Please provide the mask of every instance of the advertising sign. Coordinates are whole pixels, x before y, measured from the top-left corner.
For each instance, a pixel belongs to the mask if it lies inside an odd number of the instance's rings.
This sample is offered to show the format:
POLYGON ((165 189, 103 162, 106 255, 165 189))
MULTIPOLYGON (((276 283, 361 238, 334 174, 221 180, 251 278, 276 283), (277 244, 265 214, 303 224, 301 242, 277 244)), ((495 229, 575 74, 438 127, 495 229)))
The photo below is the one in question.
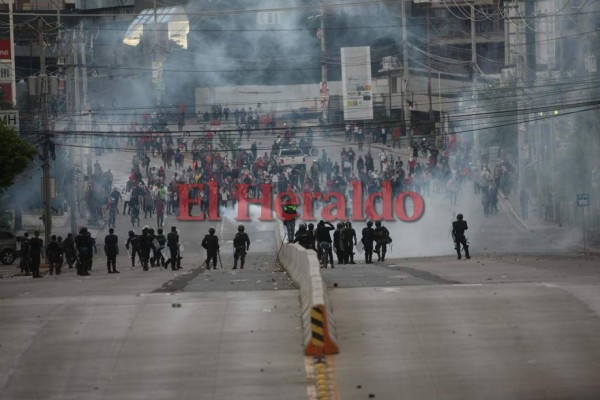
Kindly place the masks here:
POLYGON ((342 81, 343 91, 343 100, 344 120, 373 120, 373 100, 371 74, 371 68, 370 47, 365 46, 363 47, 355 47, 341 48, 342 81))
POLYGON ((10 40, 6 39, 0 39, 0 60, 10 60, 11 58, 11 49, 10 40))

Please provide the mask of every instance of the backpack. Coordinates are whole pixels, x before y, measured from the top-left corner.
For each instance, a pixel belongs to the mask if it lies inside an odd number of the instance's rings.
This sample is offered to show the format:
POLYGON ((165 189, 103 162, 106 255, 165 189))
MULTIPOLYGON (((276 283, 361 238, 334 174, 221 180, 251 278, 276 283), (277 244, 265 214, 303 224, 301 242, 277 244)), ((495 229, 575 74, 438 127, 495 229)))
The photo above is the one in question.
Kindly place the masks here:
POLYGON ((392 242, 392 240, 390 236, 389 235, 389 230, 388 232, 387 228, 383 228, 378 234, 378 243, 383 244, 388 244, 392 242))

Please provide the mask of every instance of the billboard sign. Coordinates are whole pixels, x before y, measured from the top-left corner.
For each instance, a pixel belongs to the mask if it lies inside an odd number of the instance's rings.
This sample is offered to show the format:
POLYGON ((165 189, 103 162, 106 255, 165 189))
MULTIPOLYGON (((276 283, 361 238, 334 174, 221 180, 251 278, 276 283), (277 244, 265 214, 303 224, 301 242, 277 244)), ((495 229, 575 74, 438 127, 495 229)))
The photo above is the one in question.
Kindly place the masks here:
POLYGON ((0 60, 10 60, 11 58, 11 49, 10 40, 6 39, 0 39, 0 60))
POLYGON ((346 121, 353 120, 373 120, 373 98, 371 75, 371 68, 370 47, 364 46, 362 47, 351 47, 341 48, 342 81, 343 91, 343 102, 344 118, 346 121))

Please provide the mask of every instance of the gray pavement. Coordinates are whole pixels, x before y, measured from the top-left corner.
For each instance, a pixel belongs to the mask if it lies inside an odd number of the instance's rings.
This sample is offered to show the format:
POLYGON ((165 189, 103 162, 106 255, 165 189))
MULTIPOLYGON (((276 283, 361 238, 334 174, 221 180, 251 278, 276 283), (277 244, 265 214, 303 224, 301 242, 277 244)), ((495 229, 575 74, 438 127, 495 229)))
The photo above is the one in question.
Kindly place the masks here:
POLYGON ((568 400, 597 399, 600 392, 600 337, 596 334, 600 326, 598 315, 568 293, 558 288, 529 284, 506 284, 500 285, 416 286, 412 287, 336 289, 331 292, 339 338, 340 354, 336 357, 337 377, 341 399, 364 399, 369 394, 385 399, 545 399, 568 400))
POLYGON ((0 399, 224 399, 305 399, 304 358, 300 350, 301 336, 297 293, 293 291, 219 293, 112 295, 92 295, 77 297, 34 297, 5 299, 0 302, 0 342, 2 346, 0 389, 0 399))

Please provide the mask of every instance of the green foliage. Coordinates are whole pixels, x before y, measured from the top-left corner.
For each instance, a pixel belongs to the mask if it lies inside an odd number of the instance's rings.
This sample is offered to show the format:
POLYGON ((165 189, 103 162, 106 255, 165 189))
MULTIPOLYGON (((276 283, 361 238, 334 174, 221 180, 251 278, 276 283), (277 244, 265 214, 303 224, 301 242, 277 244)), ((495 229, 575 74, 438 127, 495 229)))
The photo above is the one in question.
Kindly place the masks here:
POLYGON ((19 137, 13 128, 0 124, 0 143, 3 143, 0 147, 0 192, 12 185, 15 177, 26 169, 36 153, 36 150, 28 143, 19 137))
POLYGON ((240 141, 237 135, 231 132, 217 132, 216 136, 217 140, 217 145, 219 148, 221 150, 229 152, 230 150, 232 153, 235 159, 235 152, 239 149, 240 145, 240 141))

